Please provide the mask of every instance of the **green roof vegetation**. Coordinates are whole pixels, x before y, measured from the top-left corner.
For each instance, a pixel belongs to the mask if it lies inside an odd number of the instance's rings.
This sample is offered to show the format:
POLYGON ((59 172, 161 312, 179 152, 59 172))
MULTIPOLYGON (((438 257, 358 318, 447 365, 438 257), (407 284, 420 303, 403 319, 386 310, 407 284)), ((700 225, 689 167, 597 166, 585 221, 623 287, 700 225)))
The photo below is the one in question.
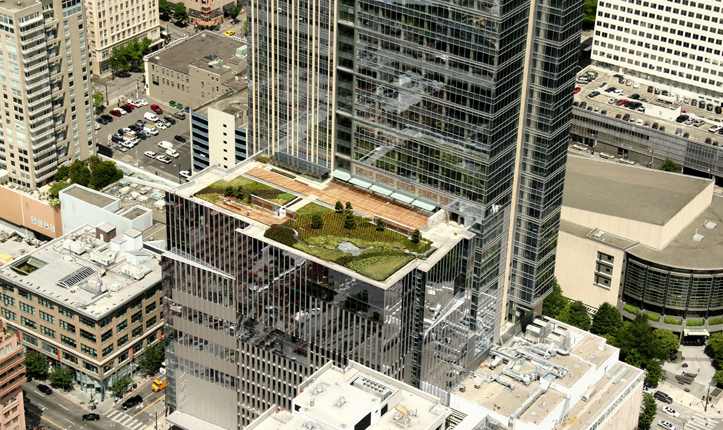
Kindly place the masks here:
POLYGON ((228 181, 224 180, 220 180, 197 192, 195 196, 213 203, 220 201, 222 197, 230 197, 235 201, 240 203, 249 204, 251 195, 254 195, 282 206, 296 198, 296 195, 279 190, 269 185, 264 184, 242 176, 240 176, 228 181))
POLYGON ((288 221, 282 225, 274 225, 266 231, 265 236, 319 258, 339 264, 370 278, 380 281, 384 280, 400 269, 416 257, 423 258, 431 248, 429 241, 422 239, 418 244, 402 234, 384 228, 380 230, 377 225, 362 217, 353 215, 350 211, 339 213, 313 203, 301 208, 297 213, 298 219, 288 221))

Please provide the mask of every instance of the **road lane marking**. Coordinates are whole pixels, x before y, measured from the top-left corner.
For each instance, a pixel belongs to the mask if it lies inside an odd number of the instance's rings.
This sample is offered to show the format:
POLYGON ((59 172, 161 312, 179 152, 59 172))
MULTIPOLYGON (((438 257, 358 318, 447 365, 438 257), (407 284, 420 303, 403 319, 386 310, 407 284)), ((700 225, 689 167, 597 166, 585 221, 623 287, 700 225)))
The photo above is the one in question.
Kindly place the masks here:
POLYGON ((28 409, 28 413, 29 412, 37 416, 42 420, 44 420, 56 427, 62 430, 68 430, 48 419, 43 417, 35 412, 28 409))
POLYGON ((66 410, 70 410, 69 409, 58 403, 57 404, 57 405, 66 410))
POLYGON ((165 394, 152 403, 133 416, 134 417, 135 417, 142 413, 156 403, 165 398, 165 394))

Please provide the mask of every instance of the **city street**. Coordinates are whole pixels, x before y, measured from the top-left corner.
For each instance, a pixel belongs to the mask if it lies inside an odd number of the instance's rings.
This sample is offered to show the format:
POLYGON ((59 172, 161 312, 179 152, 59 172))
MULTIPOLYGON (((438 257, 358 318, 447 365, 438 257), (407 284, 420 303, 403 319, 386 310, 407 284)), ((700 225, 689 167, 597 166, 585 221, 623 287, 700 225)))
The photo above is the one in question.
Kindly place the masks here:
POLYGON ((659 427, 657 423, 661 420, 669 422, 675 426, 676 430, 719 430, 723 429, 723 425, 720 418, 716 419, 707 418, 702 414, 676 403, 669 405, 656 399, 657 407, 657 413, 653 427, 659 427), (663 410, 667 405, 680 414, 678 417, 670 415, 663 410))
MULTIPOLYGON (((159 129, 158 135, 149 137, 125 153, 115 148, 115 143, 108 144, 108 137, 122 128, 127 127, 139 120, 144 120, 143 115, 147 112, 152 112, 149 106, 142 106, 121 117, 113 117, 113 122, 106 125, 101 125, 100 129, 96 131, 96 137, 99 145, 104 146, 112 151, 112 158, 138 167, 150 173, 154 173, 177 182, 179 181, 179 171, 191 169, 190 128, 190 114, 185 113, 187 119, 183 120, 175 118, 176 124, 164 130, 159 129), (158 146, 161 141, 170 141, 179 154, 179 158, 172 158, 172 164, 166 164, 143 154, 147 151, 151 151, 159 155, 166 151, 158 146), (186 139, 185 144, 174 139, 177 134, 186 139)), ((158 103, 164 113, 156 116, 163 118, 179 111, 166 105, 158 103)), ((149 105, 157 103, 146 97, 149 105)), ((107 150, 101 153, 108 154, 107 150)), ((105 109, 107 113, 111 109, 105 109)))
POLYGON ((121 405, 125 398, 119 402, 114 408, 104 412, 99 409, 91 411, 71 401, 56 391, 49 395, 42 394, 37 389, 38 382, 32 381, 23 385, 25 395, 26 419, 28 425, 36 426, 43 425, 47 429, 53 429, 70 430, 79 429, 102 430, 107 429, 128 430, 145 430, 151 428, 155 425, 156 419, 164 416, 165 406, 165 391, 153 392, 150 384, 146 384, 136 391, 125 397, 140 395, 144 398, 143 403, 124 412, 121 405), (97 413, 101 415, 100 421, 83 421, 82 416, 89 413, 97 413))

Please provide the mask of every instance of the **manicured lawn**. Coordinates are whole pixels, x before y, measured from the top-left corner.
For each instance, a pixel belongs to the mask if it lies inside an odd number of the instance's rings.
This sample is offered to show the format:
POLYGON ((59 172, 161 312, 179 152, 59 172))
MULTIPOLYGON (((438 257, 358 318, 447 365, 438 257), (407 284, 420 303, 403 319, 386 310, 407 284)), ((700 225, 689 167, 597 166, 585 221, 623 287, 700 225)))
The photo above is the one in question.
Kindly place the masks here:
POLYGON ((327 208, 315 204, 309 208, 305 206, 301 209, 297 220, 289 220, 282 226, 272 227, 266 231, 265 236, 319 258, 342 265, 370 278, 381 281, 387 278, 415 258, 417 252, 423 258, 423 254, 432 247, 425 239, 416 244, 402 234, 390 230, 376 231, 376 225, 361 217, 355 217, 356 226, 353 230, 344 228, 345 213, 339 214, 327 208), (357 256, 337 250, 340 242, 350 242, 364 251, 357 256), (311 228, 313 214, 320 214, 323 220, 323 227, 319 229, 311 228), (299 235, 297 240, 294 230, 299 235))
POLYGON ((223 197, 231 197, 236 201, 248 204, 251 193, 252 194, 272 202, 283 205, 296 198, 296 195, 284 192, 273 187, 242 176, 240 176, 229 181, 224 180, 220 180, 199 191, 196 196, 205 200, 215 203, 223 197))
POLYGON ((301 208, 297 211, 297 215, 301 216, 302 215, 312 215, 317 213, 320 214, 334 212, 334 210, 318 204, 312 202, 307 204, 301 208))

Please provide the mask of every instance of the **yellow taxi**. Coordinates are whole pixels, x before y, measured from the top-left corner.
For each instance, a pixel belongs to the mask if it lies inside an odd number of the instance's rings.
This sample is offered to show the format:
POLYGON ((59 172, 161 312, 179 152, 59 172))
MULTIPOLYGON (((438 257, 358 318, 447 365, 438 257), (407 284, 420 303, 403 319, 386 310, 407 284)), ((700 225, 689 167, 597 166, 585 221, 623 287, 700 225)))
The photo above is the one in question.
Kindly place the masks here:
POLYGON ((231 30, 229 30, 224 33, 227 36, 231 36, 235 34, 235 31, 231 30))

